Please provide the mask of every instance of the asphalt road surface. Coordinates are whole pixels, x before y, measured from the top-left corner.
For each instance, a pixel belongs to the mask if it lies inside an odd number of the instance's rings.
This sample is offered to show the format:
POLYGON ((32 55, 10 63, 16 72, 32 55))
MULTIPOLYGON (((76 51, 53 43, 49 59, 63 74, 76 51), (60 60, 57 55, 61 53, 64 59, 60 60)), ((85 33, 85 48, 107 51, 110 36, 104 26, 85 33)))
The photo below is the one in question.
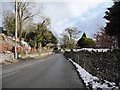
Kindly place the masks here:
POLYGON ((75 70, 74 66, 67 60, 66 60, 62 54, 53 54, 48 57, 41 59, 26 61, 28 62, 17 63, 9 65, 4 65, 2 69, 3 73, 3 74, 0 78, 2 78, 2 88, 85 88, 76 71, 75 70))

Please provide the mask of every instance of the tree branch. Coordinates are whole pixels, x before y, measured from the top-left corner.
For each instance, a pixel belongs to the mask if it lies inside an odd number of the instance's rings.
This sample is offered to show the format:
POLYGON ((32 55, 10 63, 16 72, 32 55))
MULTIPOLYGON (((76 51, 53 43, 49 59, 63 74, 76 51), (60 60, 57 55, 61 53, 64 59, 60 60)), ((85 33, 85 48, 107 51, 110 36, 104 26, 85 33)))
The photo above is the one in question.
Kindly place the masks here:
POLYGON ((22 21, 25 21, 26 19, 31 18, 37 15, 39 12, 37 12, 37 13, 30 16, 26 16, 22 21))

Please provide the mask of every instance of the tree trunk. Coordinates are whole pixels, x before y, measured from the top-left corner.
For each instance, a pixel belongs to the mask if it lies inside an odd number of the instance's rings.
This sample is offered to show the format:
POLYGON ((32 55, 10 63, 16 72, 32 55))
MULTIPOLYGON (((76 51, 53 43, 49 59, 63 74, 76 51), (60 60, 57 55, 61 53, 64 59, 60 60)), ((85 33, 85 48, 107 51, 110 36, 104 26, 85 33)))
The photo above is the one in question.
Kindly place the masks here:
POLYGON ((37 49, 39 49, 39 42, 37 42, 36 50, 37 49))

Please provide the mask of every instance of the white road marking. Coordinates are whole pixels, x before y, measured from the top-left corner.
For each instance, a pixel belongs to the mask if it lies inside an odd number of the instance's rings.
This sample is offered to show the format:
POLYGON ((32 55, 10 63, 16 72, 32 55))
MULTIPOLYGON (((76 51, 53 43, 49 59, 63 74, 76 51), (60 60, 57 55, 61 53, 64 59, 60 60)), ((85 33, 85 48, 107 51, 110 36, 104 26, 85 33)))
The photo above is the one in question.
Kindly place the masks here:
MULTIPOLYGON (((36 62, 24 65, 24 67, 30 66, 39 62, 42 62, 46 60, 44 58, 43 60, 37 61, 36 62)), ((10 73, 9 73, 2 76, 0 76, 0 78, 2 78, 16 73, 20 71, 15 71, 10 73)))
POLYGON ((2 76, 0 76, 0 78, 1 78, 14 74, 19 72, 20 71, 15 71, 10 73, 9 73, 2 76))
MULTIPOLYGON (((10 73, 9 73, 2 76, 0 76, 0 78, 2 78, 16 73, 20 71, 15 71, 10 73)), ((25 67, 30 66, 36 63, 44 61, 45 60, 40 60, 42 61, 36 61, 36 62, 25 65, 24 64, 25 67)))

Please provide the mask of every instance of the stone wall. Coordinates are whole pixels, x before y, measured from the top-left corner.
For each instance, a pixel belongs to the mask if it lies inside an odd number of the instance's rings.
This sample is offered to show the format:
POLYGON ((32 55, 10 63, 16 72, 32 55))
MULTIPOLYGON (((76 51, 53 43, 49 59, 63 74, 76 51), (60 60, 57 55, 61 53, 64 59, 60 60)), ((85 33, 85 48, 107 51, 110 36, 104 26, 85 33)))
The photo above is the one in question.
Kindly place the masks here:
POLYGON ((81 50, 83 51, 73 52, 75 51, 69 52, 65 52, 64 54, 66 58, 70 58, 74 61, 78 63, 80 65, 90 73, 93 75, 94 75, 102 79, 111 81, 116 82, 117 85, 120 81, 120 50, 109 51, 105 52, 96 52, 92 51, 92 52, 81 50))
POLYGON ((6 60, 14 60, 14 53, 7 51, 3 53, 0 53, 0 63, 2 63, 6 60))

